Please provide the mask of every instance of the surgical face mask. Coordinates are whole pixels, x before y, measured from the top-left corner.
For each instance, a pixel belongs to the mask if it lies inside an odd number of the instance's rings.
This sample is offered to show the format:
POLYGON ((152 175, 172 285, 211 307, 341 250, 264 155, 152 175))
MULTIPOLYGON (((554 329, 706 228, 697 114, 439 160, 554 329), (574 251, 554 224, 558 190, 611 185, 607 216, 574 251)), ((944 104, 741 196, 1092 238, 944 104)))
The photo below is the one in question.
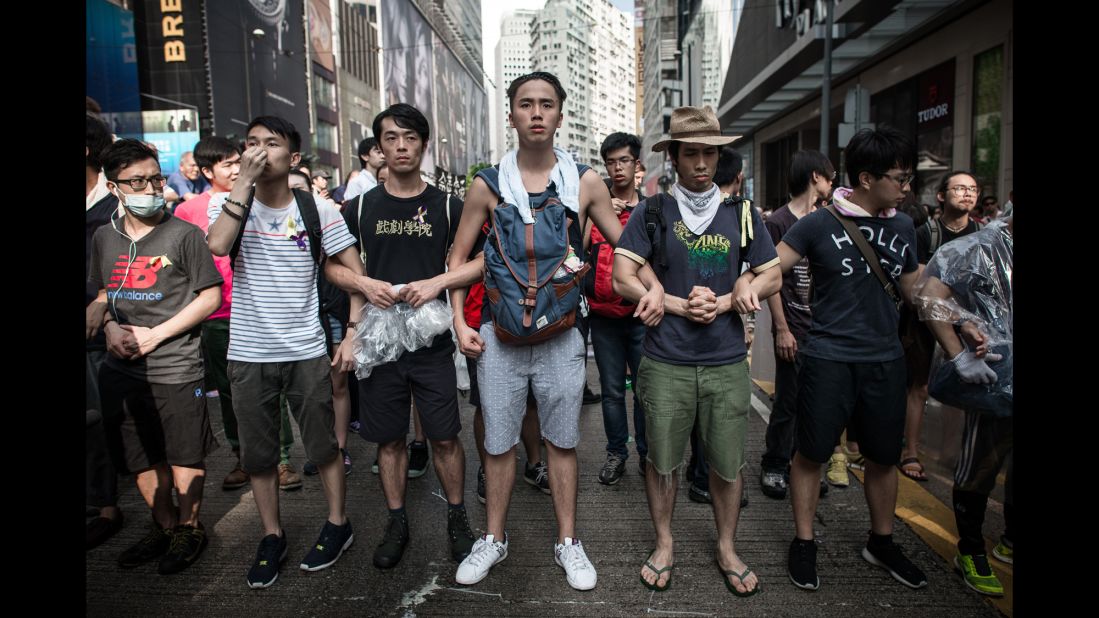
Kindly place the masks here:
POLYGON ((152 216, 165 207, 165 201, 162 194, 146 194, 126 194, 122 195, 122 202, 126 209, 135 216, 143 218, 152 216))

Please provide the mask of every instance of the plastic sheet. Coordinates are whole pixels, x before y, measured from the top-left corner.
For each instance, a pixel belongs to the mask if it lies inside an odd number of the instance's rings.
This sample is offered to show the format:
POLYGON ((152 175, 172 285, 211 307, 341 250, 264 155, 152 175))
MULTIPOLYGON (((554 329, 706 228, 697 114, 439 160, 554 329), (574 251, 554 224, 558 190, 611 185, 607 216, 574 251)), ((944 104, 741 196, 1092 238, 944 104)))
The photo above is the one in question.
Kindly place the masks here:
POLYGON ((931 369, 929 393, 943 403, 964 409, 978 410, 1000 416, 1010 416, 1013 411, 1013 296, 1012 281, 1013 259, 1013 238, 1007 230, 1007 221, 995 221, 981 230, 945 244, 938 249, 915 286, 915 304, 922 321, 948 322, 956 326, 971 322, 987 337, 990 355, 1002 355, 1000 360, 986 360, 986 364, 997 374, 997 381, 990 385, 974 384, 963 381, 954 369, 954 364, 938 356, 931 369), (949 288, 949 295, 942 286, 949 288))
POLYGON ((416 309, 402 301, 386 309, 381 309, 369 303, 364 305, 352 344, 352 349, 356 363, 356 378, 366 379, 376 366, 395 361, 406 351, 412 351, 428 346, 434 337, 449 330, 453 316, 447 303, 435 299, 416 309))

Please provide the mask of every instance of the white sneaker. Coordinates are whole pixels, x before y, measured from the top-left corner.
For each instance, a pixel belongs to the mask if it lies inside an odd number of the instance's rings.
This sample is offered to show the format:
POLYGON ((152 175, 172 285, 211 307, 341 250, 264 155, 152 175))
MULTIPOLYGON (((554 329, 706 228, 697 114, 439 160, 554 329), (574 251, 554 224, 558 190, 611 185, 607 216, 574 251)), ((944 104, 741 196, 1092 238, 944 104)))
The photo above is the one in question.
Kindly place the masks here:
POLYGON ((571 587, 578 590, 591 590, 596 586, 597 580, 596 571, 586 555, 581 543, 578 539, 566 537, 563 544, 555 544, 555 562, 565 570, 568 582, 571 587))
POLYGON ((507 556, 508 542, 506 532, 503 542, 496 541, 493 535, 487 534, 477 539, 474 544, 469 555, 462 561, 457 570, 455 579, 458 584, 467 585, 475 584, 483 580, 494 565, 504 560, 507 556))

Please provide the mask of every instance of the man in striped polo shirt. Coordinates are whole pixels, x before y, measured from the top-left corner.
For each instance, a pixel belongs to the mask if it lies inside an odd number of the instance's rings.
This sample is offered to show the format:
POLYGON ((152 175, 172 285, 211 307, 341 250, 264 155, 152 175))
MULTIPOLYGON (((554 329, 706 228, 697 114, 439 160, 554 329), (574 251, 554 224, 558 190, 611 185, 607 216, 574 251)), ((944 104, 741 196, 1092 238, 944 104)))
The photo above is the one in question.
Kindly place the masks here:
MULTIPOLYGON (((304 210, 311 205, 319 219, 321 249, 326 256, 326 273, 342 264, 353 269, 358 262, 353 240, 337 209, 325 201, 313 202, 310 193, 290 191, 287 179, 291 166, 299 164, 301 136, 290 122, 275 116, 260 116, 248 125, 239 178, 222 204, 211 204, 208 243, 214 255, 229 255, 239 234, 241 244, 234 265, 234 294, 230 324, 228 371, 235 397, 242 467, 249 475, 265 533, 247 579, 251 588, 266 588, 274 583, 287 552, 287 539, 280 525, 276 470, 279 460, 279 394, 284 391, 292 412, 299 425, 307 457, 318 466, 330 513, 317 542, 301 562, 301 569, 313 572, 331 566, 354 540, 345 512, 345 483, 343 465, 335 434, 330 367, 337 366, 346 371, 354 365, 350 347, 354 324, 330 363, 318 311, 317 269, 306 228, 304 210)), ((351 294, 352 315, 358 315, 363 301, 361 295, 351 294)))

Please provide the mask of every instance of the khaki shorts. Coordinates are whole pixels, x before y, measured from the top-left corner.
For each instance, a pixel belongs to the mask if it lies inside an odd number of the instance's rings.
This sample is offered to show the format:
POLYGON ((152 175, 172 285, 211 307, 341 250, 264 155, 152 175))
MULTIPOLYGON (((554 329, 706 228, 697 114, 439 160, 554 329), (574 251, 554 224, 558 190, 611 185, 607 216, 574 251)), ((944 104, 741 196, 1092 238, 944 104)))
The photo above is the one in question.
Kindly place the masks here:
POLYGON ((639 396, 645 411, 646 437, 648 444, 647 459, 659 474, 667 475, 683 464, 686 447, 696 422, 707 462, 720 478, 733 483, 744 464, 744 455, 750 408, 749 372, 747 362, 716 366, 692 366, 667 364, 642 356, 636 381, 639 396))

